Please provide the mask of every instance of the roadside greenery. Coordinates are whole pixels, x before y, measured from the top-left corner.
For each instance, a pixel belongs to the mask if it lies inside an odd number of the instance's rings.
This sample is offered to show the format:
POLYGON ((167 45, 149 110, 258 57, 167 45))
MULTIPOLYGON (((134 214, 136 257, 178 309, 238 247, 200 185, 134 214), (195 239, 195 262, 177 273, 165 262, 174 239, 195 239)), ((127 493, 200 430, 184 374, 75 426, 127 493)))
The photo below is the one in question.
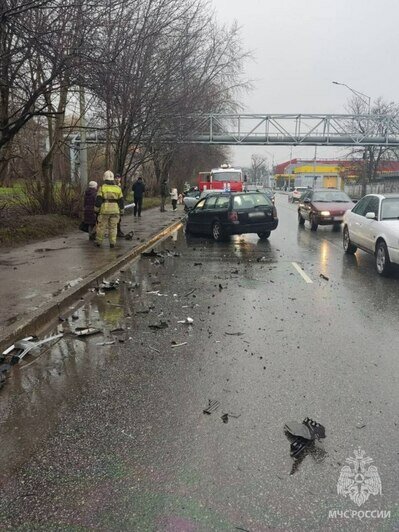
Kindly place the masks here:
POLYGON ((221 26, 216 23, 214 13, 206 0, 98 0, 94 3, 83 0, 3 0, 0 4, 0 69, 2 76, 0 92, 0 185, 9 186, 17 180, 23 180, 25 189, 21 195, 23 207, 30 212, 76 214, 85 183, 80 183, 78 162, 71 156, 74 139, 85 134, 90 142, 87 163, 89 179, 99 180, 107 168, 122 176, 125 194, 138 174, 144 176, 150 194, 157 194, 160 178, 169 176, 174 187, 182 184, 198 171, 226 161, 226 148, 185 146, 184 137, 197 126, 203 114, 236 111, 238 91, 247 86, 242 73, 246 52, 242 49, 238 25, 221 26))

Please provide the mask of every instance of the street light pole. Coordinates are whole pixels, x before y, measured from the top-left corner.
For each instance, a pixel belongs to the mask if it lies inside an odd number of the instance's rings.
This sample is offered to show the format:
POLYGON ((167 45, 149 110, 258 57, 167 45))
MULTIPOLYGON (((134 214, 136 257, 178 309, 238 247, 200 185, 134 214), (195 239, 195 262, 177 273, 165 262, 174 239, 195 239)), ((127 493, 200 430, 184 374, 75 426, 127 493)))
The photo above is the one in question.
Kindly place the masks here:
MULTIPOLYGON (((363 93, 352 88, 345 83, 341 83, 334 81, 331 82, 334 84, 343 86, 349 89, 356 96, 360 98, 363 102, 367 104, 368 110, 368 117, 371 113, 371 97, 363 93)), ((363 176, 362 181, 362 197, 367 193, 367 168, 366 164, 367 158, 367 148, 365 148, 362 156, 363 162, 362 172, 363 176)), ((369 118, 367 118, 367 133, 369 128, 369 118)))
POLYGON ((363 102, 367 104, 368 111, 367 115, 368 113, 370 116, 371 110, 371 97, 363 93, 352 88, 348 85, 344 83, 341 83, 336 81, 332 81, 333 84, 343 86, 347 88, 354 94, 359 97, 363 102))

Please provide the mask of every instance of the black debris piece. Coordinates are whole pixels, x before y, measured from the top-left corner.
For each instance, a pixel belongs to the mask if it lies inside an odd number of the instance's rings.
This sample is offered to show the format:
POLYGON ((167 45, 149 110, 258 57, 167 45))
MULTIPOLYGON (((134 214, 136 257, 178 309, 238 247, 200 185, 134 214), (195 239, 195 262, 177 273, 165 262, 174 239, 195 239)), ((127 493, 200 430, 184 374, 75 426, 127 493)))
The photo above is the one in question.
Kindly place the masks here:
POLYGON ((208 402, 208 406, 203 411, 204 414, 210 415, 218 409, 220 405, 219 401, 215 400, 210 400, 209 398, 208 402))
POLYGON ((303 421, 303 425, 304 423, 308 428, 310 432, 312 440, 317 439, 323 439, 326 437, 325 428, 324 426, 318 423, 310 418, 306 417, 303 421))
POLYGON ((79 315, 77 314, 73 314, 72 316, 72 320, 78 320, 79 319, 79 315))
POLYGON ((193 289, 189 291, 189 292, 184 295, 184 297, 187 297, 192 294, 196 291, 196 288, 193 288, 193 289))
POLYGON ((233 332, 235 333, 229 332, 225 332, 226 335, 233 336, 241 336, 245 334, 242 332, 233 332))
POLYGON ((156 257, 158 258, 162 256, 161 254, 157 252, 153 249, 149 252, 145 252, 141 253, 141 256, 144 257, 156 257))
POLYGON ((160 330, 164 329, 168 327, 168 323, 164 321, 161 321, 157 324, 149 324, 151 325, 147 326, 153 330, 160 330))
POLYGON ((219 291, 223 290, 224 287, 219 283, 219 291))
POLYGON ((329 277, 325 276, 324 274, 320 274, 320 278, 325 279, 323 280, 329 281, 329 277))
POLYGON ((203 264, 200 262, 194 262, 194 266, 200 266, 203 264))
POLYGON ((99 288, 105 291, 116 290, 119 286, 119 279, 112 281, 107 281, 103 280, 101 284, 100 282, 99 288))
POLYGON ((227 424, 228 423, 228 419, 229 417, 228 413, 226 413, 222 415, 221 418, 223 422, 223 423, 227 424))
POLYGON ((325 431, 325 427, 310 418, 306 417, 301 424, 295 421, 291 421, 285 424, 284 429, 292 436, 296 437, 300 437, 307 440, 312 441, 316 439, 321 439, 326 437, 325 431))
POLYGON ((301 424, 295 421, 291 421, 285 424, 284 429, 287 436, 291 441, 290 455, 296 459, 308 448, 312 445, 315 440, 318 440, 326 437, 325 428, 324 426, 310 418, 306 417, 301 424))
POLYGON ((308 448, 311 442, 309 440, 299 437, 297 437, 291 444, 290 449, 290 453, 291 457, 296 458, 300 457, 303 452, 308 448))
POLYGON ((290 434, 295 437, 299 437, 308 440, 312 440, 311 435, 309 429, 304 423, 300 423, 295 421, 291 421, 287 423, 286 422, 284 429, 290 434))
POLYGON ((131 231, 125 235, 125 240, 131 241, 133 239, 133 235, 134 235, 133 231, 131 231))

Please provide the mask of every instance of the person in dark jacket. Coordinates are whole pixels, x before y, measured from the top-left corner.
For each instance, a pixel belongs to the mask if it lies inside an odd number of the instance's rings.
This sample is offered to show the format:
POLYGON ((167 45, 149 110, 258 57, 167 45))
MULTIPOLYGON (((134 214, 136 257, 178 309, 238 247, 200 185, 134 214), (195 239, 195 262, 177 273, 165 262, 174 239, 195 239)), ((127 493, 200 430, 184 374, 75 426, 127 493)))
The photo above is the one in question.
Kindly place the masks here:
POLYGON ((160 208, 161 212, 165 212, 165 204, 167 196, 169 195, 168 182, 166 178, 165 178, 163 179, 162 180, 160 189, 161 197, 161 206, 160 208))
POLYGON ((84 217, 83 221, 88 225, 89 240, 94 240, 96 235, 96 229, 97 217, 94 209, 95 205, 96 198, 98 185, 96 181, 90 181, 84 195, 84 217))
POLYGON ((134 211, 134 217, 136 217, 136 213, 141 218, 141 214, 143 198, 145 191, 145 185, 143 181, 142 177, 139 177, 135 183, 133 184, 132 188, 134 196, 134 204, 135 202, 134 211))

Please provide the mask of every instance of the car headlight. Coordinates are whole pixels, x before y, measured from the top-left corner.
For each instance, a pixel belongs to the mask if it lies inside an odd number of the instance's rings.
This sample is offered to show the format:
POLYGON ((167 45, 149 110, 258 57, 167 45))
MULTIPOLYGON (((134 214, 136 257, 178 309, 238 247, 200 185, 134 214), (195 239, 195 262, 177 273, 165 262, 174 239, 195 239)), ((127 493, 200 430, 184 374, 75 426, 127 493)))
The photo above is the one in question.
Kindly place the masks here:
POLYGON ((321 216, 330 216, 330 211, 321 211, 321 216))

